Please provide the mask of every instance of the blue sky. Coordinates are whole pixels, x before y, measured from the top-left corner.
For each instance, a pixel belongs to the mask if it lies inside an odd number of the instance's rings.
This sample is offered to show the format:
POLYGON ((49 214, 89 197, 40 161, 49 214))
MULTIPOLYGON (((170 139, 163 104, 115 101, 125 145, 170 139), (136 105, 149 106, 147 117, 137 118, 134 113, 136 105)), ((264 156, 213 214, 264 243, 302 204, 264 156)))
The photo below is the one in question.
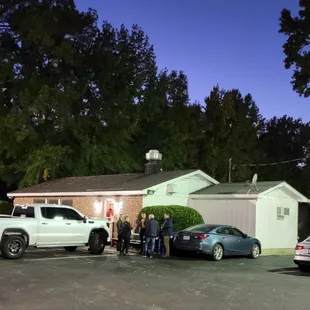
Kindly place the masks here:
POLYGON ((285 36, 278 34, 280 11, 285 7, 296 13, 298 9, 298 0, 269 1, 265 0, 256 1, 242 0, 198 0, 194 1, 184 0, 81 0, 76 0, 77 7, 81 10, 85 10, 90 7, 98 11, 100 21, 107 20, 117 28, 124 23, 129 29, 133 23, 141 26, 154 46, 159 68, 182 70, 188 77, 191 101, 203 101, 214 85, 218 84, 224 89, 239 88, 243 94, 251 93, 262 114, 266 117, 279 116, 286 114, 310 122, 310 99, 301 98, 293 91, 290 83, 291 72, 284 68, 282 46, 285 41, 285 36))

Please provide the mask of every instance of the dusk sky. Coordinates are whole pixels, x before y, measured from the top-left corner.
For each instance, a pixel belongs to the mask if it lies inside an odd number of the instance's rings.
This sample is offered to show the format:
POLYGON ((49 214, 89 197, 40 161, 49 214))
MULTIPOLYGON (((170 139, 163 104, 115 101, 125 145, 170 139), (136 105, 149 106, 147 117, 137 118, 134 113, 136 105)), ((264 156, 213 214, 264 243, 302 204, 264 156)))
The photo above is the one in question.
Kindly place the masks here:
POLYGON ((286 114, 296 118, 300 117, 305 121, 310 121, 310 99, 301 98, 293 91, 290 83, 291 77, 291 71, 285 69, 283 63, 284 55, 282 51, 282 46, 285 41, 285 36, 278 34, 280 13, 282 8, 286 7, 296 13, 298 9, 298 0, 288 0, 274 1, 262 0, 258 1, 240 0, 231 1, 199 0, 193 1, 183 0, 76 0, 77 7, 81 10, 86 10, 90 7, 97 10, 100 18, 100 23, 104 20, 108 20, 117 29, 122 23, 129 28, 134 24, 141 26, 150 39, 150 43, 154 46, 159 69, 182 70, 188 77, 190 97, 192 102, 196 100, 202 102, 213 86, 218 83, 223 89, 239 88, 243 94, 251 93, 263 116, 269 118, 275 115, 280 116, 286 114))

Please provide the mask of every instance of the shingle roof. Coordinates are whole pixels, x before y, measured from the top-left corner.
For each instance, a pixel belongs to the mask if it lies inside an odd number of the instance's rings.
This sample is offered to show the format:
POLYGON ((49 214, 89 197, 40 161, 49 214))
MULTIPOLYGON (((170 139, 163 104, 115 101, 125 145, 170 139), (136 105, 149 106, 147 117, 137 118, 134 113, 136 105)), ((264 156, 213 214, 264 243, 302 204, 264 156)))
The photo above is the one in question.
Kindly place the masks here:
POLYGON ((215 185, 210 186, 193 193, 191 194, 194 195, 205 195, 209 194, 213 195, 220 194, 246 194, 250 191, 251 194, 256 194, 261 193, 278 185, 284 182, 285 181, 272 181, 268 182, 257 182, 256 188, 250 183, 222 183, 215 185))
POLYGON ((165 171, 147 175, 143 173, 125 174, 103 175, 95 176, 73 177, 57 179, 32 186, 12 192, 9 194, 20 193, 25 193, 29 194, 34 193, 51 193, 66 192, 70 193, 79 192, 115 191, 137 191, 146 189, 168 181, 172 179, 180 177, 198 170, 178 170, 176 171, 165 171))

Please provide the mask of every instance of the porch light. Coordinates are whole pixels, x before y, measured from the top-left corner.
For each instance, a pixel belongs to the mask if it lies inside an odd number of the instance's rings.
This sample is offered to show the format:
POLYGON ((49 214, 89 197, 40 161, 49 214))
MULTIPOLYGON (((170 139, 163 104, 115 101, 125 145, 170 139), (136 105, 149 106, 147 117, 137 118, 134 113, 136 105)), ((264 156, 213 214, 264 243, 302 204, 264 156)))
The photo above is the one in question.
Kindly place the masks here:
POLYGON ((95 213, 98 215, 100 215, 102 211, 103 205, 102 201, 100 201, 96 200, 94 203, 95 213))
POLYGON ((119 201, 115 203, 115 215, 119 215, 123 208, 123 202, 121 201, 119 201))

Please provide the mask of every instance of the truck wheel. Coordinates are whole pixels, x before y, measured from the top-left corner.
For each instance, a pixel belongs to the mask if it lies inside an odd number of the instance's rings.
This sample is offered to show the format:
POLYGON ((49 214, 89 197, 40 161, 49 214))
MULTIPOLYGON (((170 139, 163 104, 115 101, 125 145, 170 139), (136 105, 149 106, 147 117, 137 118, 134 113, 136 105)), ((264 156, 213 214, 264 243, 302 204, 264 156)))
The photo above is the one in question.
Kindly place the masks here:
POLYGON ((65 250, 69 252, 73 252, 76 251, 77 247, 78 246, 68 246, 63 248, 65 249, 65 250))
POLYGON ((19 235, 11 235, 6 237, 5 237, 2 243, 1 248, 2 256, 6 259, 18 259, 22 257, 23 256, 26 249, 26 243, 23 237, 19 235))
POLYGON ((89 249, 91 254, 99 255, 103 253, 105 247, 105 243, 106 243, 103 237, 98 233, 94 233, 91 238, 89 244, 89 249))

